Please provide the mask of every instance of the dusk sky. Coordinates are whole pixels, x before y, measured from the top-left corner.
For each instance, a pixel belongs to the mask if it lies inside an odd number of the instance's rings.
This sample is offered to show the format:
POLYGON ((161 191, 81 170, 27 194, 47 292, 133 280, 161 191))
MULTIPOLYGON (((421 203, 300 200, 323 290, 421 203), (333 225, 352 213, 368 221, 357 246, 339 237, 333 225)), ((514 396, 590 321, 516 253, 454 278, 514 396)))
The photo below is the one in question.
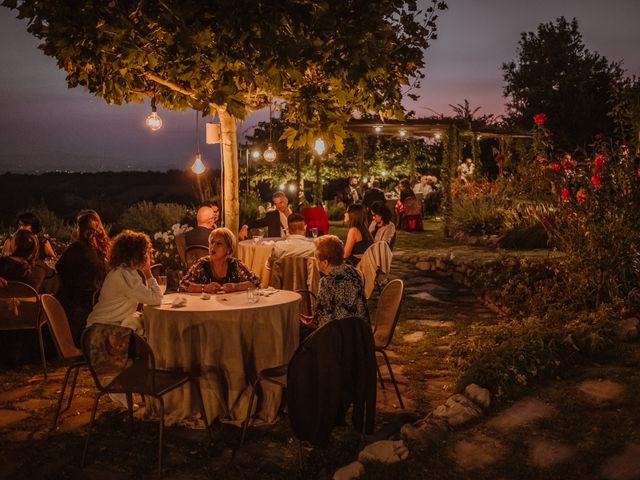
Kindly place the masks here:
MULTIPOLYGON (((195 113, 159 110, 165 126, 158 132, 149 132, 143 121, 150 112, 149 104, 110 106, 80 88, 67 89, 65 73, 57 68, 53 59, 45 56, 37 48, 38 40, 26 32, 26 22, 15 19, 15 11, 0 7, 0 142, 0 173, 60 170, 90 171, 113 170, 155 170, 182 169, 189 165, 195 152, 195 113)), ((438 38, 426 52, 426 78, 423 82, 419 102, 406 102, 407 109, 415 110, 418 117, 435 113, 452 114, 449 104, 457 104, 468 98, 472 107, 482 107, 479 113, 501 115, 504 111, 501 64, 516 58, 517 45, 521 32, 535 30, 540 23, 551 21, 562 15, 577 18, 587 48, 616 61, 623 61, 628 75, 640 75, 640 28, 640 0, 611 0, 607 2, 596 0, 448 0, 449 10, 442 13, 438 21, 438 38)), ((263 112, 248 118, 238 129, 239 133, 267 116, 263 112)), ((213 161, 218 146, 206 146, 202 138, 204 161, 213 161)))

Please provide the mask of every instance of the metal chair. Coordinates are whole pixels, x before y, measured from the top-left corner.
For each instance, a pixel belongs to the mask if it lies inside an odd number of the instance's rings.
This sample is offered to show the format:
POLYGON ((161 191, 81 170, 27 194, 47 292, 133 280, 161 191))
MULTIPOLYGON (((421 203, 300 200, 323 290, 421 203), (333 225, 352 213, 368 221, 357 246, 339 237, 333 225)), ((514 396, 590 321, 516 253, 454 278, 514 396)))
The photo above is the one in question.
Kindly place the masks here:
MULTIPOLYGON (((389 281, 382 291, 379 297, 376 311, 373 320, 373 333, 376 351, 381 353, 388 369, 390 377, 400 404, 401 408, 404 409, 404 404, 385 349, 390 345, 399 318, 401 299, 402 301, 404 286, 402 280, 398 279, 389 281)), ((379 380, 382 388, 385 389, 384 384, 379 366, 376 365, 379 380)))
MULTIPOLYGON (((130 423, 133 427, 133 392, 158 399, 160 407, 158 464, 159 477, 162 476, 163 443, 164 429, 164 403, 161 396, 193 380, 188 374, 155 369, 155 357, 148 343, 129 328, 113 325, 94 324, 86 329, 82 337, 82 349, 98 391, 93 407, 87 437, 82 455, 81 466, 84 466, 92 429, 94 423, 99 400, 106 393, 126 394, 130 423)), ((207 430, 211 438, 210 427, 198 382, 194 380, 193 384, 196 390, 207 430)))
POLYGON ((185 258, 188 270, 196 261, 205 256, 208 255, 209 251, 207 246, 199 245, 193 245, 186 248, 185 258))
POLYGON ((74 393, 80 367, 87 365, 82 352, 82 351, 75 346, 65 311, 59 301, 53 296, 49 294, 43 294, 41 297, 42 306, 48 320, 48 324, 53 338, 56 349, 66 369, 62 387, 58 400, 51 429, 51 431, 55 430, 60 413, 70 408, 74 393), (74 373, 68 400, 64 410, 61 410, 65 392, 72 372, 74 373))
POLYGON ((44 376, 44 380, 48 380, 46 359, 44 349, 42 329, 46 322, 46 317, 42 313, 42 307, 40 297, 36 290, 29 285, 21 282, 13 281, 9 281, 5 287, 0 289, 0 330, 8 331, 15 330, 35 330, 37 334, 40 354, 44 376))

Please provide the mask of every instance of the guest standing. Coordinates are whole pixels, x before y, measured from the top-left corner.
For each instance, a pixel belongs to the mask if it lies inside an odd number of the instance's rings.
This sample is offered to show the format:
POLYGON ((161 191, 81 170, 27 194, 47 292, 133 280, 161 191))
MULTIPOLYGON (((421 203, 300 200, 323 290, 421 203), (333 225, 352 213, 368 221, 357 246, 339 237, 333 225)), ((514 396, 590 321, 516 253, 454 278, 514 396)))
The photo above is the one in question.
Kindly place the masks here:
POLYGON ((100 290, 106 274, 106 259, 110 243, 109 238, 105 230, 98 213, 93 210, 82 210, 77 217, 77 226, 73 236, 74 240, 64 252, 56 264, 56 269, 60 278, 60 290, 56 295, 63 306, 68 318, 74 340, 79 346, 81 335, 86 325, 86 320, 93 307, 94 295, 100 290))
POLYGON ((163 295, 157 282, 151 272, 152 245, 148 236, 143 233, 126 230, 119 234, 113 239, 108 258, 108 265, 110 269, 101 288, 99 299, 87 319, 87 326, 97 323, 121 325, 130 328, 140 335, 144 335, 144 326, 141 315, 137 311, 138 304, 160 305, 163 295), (144 278, 144 284, 140 272, 144 278))

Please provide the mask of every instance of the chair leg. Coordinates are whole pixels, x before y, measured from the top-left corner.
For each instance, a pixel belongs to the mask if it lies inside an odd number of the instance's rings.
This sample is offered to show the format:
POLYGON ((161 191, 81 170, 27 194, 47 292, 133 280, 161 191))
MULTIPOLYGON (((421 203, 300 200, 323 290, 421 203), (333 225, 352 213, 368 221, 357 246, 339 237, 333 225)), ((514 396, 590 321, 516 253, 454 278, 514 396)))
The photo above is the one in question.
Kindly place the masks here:
POLYGON ((41 358, 44 376, 45 381, 47 381, 48 377, 46 359, 44 348, 43 336, 42 329, 44 325, 43 323, 37 330, 38 339, 41 358))
POLYGON ((378 379, 379 379, 380 385, 382 389, 385 389, 385 387, 382 375, 380 369, 376 362, 376 367, 378 379))
POLYGON ((74 377, 72 383, 70 393, 68 399, 67 405, 65 406, 65 410, 69 409, 72 403, 72 401, 76 385, 79 372, 80 368, 80 366, 76 366, 75 369, 74 377))
POLYGON ((133 396, 131 392, 127 392, 126 395, 127 406, 128 412, 129 421, 131 433, 133 433, 133 396))
POLYGON ((158 399, 160 406, 160 414, 159 437, 158 462, 158 474, 159 478, 162 478, 163 468, 162 470, 163 462, 163 448, 164 426, 164 403, 162 397, 155 397, 158 399))
POLYGON ((213 443, 213 437, 208 419, 204 402, 201 390, 199 384, 198 379, 191 379, 195 387, 197 393, 201 408, 203 417, 205 422, 205 426, 210 439, 213 443))
POLYGON ((87 434, 87 439, 86 439, 82 455, 81 464, 81 468, 83 468, 85 464, 85 461, 90 439, 92 428, 94 423, 98 405, 100 399, 103 393, 99 392, 94 403, 91 416, 89 427, 87 434))
POLYGON ((252 409, 257 389, 260 383, 260 379, 257 379, 254 383, 252 388, 252 392, 250 398, 246 417, 243 425, 240 442, 238 448, 242 447, 245 439, 247 429, 252 423, 253 418, 252 409))
POLYGON ((68 382, 71 371, 74 367, 68 367, 66 370, 61 391, 59 396, 53 421, 50 431, 54 431, 56 427, 59 416, 61 412, 61 408, 64 395, 68 382))
POLYGON ((399 391, 391 366, 385 351, 384 350, 380 350, 386 363, 393 385, 401 407, 404 411, 404 404, 399 391))

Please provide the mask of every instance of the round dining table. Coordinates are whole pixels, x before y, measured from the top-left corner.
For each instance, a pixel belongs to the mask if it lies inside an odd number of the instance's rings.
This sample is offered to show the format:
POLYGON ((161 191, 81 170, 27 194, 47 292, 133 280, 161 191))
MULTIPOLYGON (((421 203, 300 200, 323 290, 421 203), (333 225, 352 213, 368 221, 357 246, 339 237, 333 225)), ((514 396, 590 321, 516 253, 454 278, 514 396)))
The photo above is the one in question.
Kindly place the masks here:
MULTIPOLYGON (((144 322, 147 339, 156 356, 156 368, 188 372, 199 382, 209 422, 217 419, 238 425, 245 419, 252 386, 260 370, 288 363, 298 345, 299 339, 299 311, 300 295, 294 292, 270 289, 258 292, 257 301, 252 302, 246 292, 210 295, 177 293, 164 295, 161 306, 144 306, 144 322)), ((202 426, 199 401, 193 385, 189 383, 164 395, 166 425, 181 425, 202 426)), ((257 422, 270 423, 276 420, 281 400, 281 388, 266 382, 262 386, 256 411, 257 422)), ((158 417, 159 402, 148 397, 147 416, 158 417)))
POLYGON ((265 288, 269 286, 270 276, 270 272, 266 267, 266 263, 272 253, 275 243, 284 239, 277 237, 269 237, 256 241, 252 239, 238 242, 238 258, 255 274, 260 278, 262 287, 265 288))

